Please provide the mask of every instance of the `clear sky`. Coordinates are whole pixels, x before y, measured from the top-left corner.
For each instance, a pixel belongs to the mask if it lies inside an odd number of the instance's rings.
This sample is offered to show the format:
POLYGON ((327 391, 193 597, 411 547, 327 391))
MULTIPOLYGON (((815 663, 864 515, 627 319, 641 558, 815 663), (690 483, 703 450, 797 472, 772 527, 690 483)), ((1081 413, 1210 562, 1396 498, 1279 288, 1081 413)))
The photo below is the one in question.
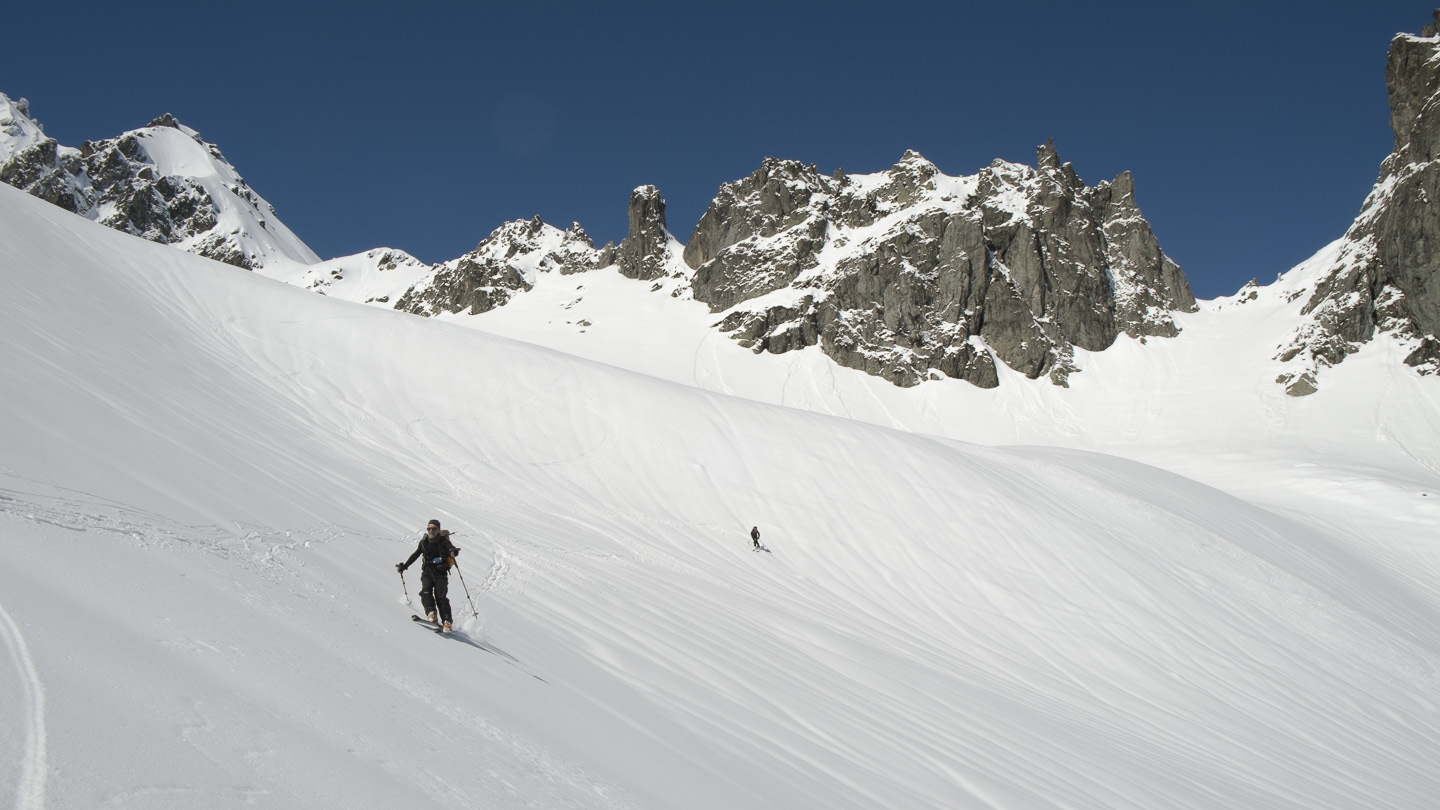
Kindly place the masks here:
POLYGON ((1392 0, 1364 2, 806 2, 644 3, 568 1, 371 3, 140 2, 13 5, 1 13, 0 92, 31 99, 31 113, 64 145, 113 136, 169 111, 216 145, 293 230, 326 259, 387 245, 432 262, 460 256, 505 220, 535 216, 562 227, 579 220, 598 244, 624 238, 629 191, 650 182, 667 198, 669 227, 684 242, 720 184, 754 172, 765 156, 792 158, 854 173, 883 170, 913 147, 951 175, 972 174, 996 158, 1034 164, 1036 145, 1049 138, 1090 185, 1128 169, 1135 174, 1138 204, 1201 298, 1232 293, 1251 276, 1267 281, 1341 235, 1355 216, 1392 145, 1384 79, 1386 50, 1395 32, 1419 33, 1431 7, 1392 0))

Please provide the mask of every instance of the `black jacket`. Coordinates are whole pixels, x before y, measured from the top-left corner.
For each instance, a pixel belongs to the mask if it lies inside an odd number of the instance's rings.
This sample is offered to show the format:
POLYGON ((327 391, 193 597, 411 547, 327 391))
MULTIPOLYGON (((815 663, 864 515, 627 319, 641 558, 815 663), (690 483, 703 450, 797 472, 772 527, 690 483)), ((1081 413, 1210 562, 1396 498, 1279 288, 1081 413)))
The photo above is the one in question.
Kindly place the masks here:
POLYGON ((449 559, 460 551, 450 540, 448 531, 443 530, 433 539, 427 535, 420 540, 416 549, 402 566, 407 569, 417 558, 422 560, 422 569, 434 573, 448 573, 449 559))

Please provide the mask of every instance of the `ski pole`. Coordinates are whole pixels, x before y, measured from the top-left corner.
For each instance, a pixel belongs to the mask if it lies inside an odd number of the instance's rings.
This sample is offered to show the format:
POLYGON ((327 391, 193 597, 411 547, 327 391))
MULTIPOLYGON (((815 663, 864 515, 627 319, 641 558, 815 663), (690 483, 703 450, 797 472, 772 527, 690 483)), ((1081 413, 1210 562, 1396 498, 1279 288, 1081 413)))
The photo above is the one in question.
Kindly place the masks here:
POLYGON ((475 607, 468 591, 468 587, 465 582, 458 561, 452 557, 456 570, 461 582, 467 598, 467 601, 472 609, 472 616, 478 618, 478 611, 475 607))
POLYGON ((405 604, 408 605, 410 604, 410 600, 408 596, 408 589, 405 583, 403 569, 399 573, 402 583, 402 591, 405 597, 405 604))

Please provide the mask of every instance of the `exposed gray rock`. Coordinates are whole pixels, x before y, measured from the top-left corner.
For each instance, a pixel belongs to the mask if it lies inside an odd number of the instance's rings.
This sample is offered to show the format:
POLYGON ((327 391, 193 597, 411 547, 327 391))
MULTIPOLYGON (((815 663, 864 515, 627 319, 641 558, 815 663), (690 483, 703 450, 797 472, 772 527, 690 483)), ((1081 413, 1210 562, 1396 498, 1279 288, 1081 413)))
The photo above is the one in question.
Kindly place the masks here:
POLYGON ((85 179, 86 165, 76 151, 63 149, 54 139, 48 138, 16 151, 9 160, 0 164, 0 181, 20 189, 71 212, 84 214, 94 206, 93 195, 89 193, 85 179))
POLYGON ((1383 161, 1379 179, 1345 237, 1334 264, 1320 280, 1302 310, 1306 319, 1276 355, 1279 360, 1300 364, 1294 377, 1308 379, 1307 387, 1316 387, 1316 371, 1339 363, 1382 330, 1409 342, 1412 348, 1405 362, 1426 374, 1440 370, 1440 266, 1440 38, 1397 35, 1390 45, 1386 75, 1395 151, 1383 161))
POLYGON ((813 194, 828 192, 828 186, 818 174, 815 166, 807 166, 798 162, 766 158, 759 169, 747 178, 723 185, 693 231, 682 256, 690 268, 699 268, 726 248, 756 237, 765 238, 792 227, 809 217, 808 207, 813 194))
POLYGON ((529 220, 517 220, 504 224, 480 242, 474 250, 457 259, 441 264, 430 279, 412 287, 396 300, 395 309, 423 315, 434 315, 441 312, 479 314, 505 304, 517 294, 532 290, 537 272, 552 272, 566 274, 595 269, 604 253, 594 249, 591 239, 577 222, 564 232, 547 224, 537 216, 529 220))
POLYGON ((987 387, 999 384, 992 356, 1033 378, 1045 374, 1061 385, 1073 369, 1073 346, 1098 351, 1111 345, 1118 334, 1171 336, 1177 333, 1170 311, 1195 309, 1195 301, 1180 269, 1164 255, 1135 203, 1130 175, 1088 189, 1048 142, 1038 149, 1037 169, 997 161, 972 178, 949 178, 912 150, 884 174, 856 178, 839 171, 829 177, 800 162, 767 159, 751 177, 723 186, 691 236, 683 257, 694 270, 693 295, 717 312, 731 310, 719 324, 755 351, 783 351, 817 344, 836 361, 908 387, 939 373, 987 387))
POLYGON ((1310 372, 1305 372, 1300 374, 1286 373, 1277 377, 1276 382, 1285 386, 1286 395, 1298 397, 1311 395, 1318 391, 1314 374, 1310 372))
MULTIPOLYGON (((95 142, 86 141, 80 149, 90 181, 91 201, 100 223, 161 244, 176 243, 204 235, 202 239, 191 246, 191 252, 250 270, 255 265, 234 240, 228 239, 226 234, 209 233, 218 223, 219 208, 203 186, 191 178, 160 176, 137 134, 128 133, 118 138, 95 142)), ((249 189, 239 185, 234 191, 240 198, 249 194, 249 189)))
POLYGON ((659 278, 667 273, 666 261, 670 236, 666 227, 665 204, 658 191, 652 184, 634 189, 631 195, 628 207, 629 226, 627 236, 620 244, 617 257, 620 272, 627 277, 646 280, 659 278))
POLYGON ((812 200, 817 194, 828 195, 836 181, 820 176, 815 166, 767 157, 757 172, 739 181, 723 185, 695 228, 683 253, 684 262, 696 271, 691 281, 697 298, 718 310, 790 285, 801 271, 817 266, 815 254, 823 244, 829 221, 812 210, 812 200), (786 231, 787 238, 774 243, 769 239, 786 231))

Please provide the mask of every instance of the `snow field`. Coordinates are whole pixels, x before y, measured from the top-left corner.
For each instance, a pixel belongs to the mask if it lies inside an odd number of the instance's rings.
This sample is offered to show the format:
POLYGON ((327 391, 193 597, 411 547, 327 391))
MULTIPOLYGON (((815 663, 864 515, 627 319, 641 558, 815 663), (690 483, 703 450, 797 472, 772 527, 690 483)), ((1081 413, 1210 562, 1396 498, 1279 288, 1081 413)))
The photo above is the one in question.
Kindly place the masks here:
MULTIPOLYGON (((985 447, 719 395, 459 327, 331 300, 108 231, 0 187, 0 270, 6 282, 0 362, 0 606, 7 620, 0 743, 20 752, 34 712, 14 712, 7 697, 43 689, 46 777, 38 794, 22 760, 0 768, 0 792, 46 807, 824 807, 828 808, 1425 807, 1440 793, 1435 578, 1396 561, 1427 558, 1413 531, 1386 546, 1137 462, 1075 449, 985 447), (458 577, 450 585, 462 637, 446 640, 408 626, 419 578, 412 568, 406 608, 393 570, 430 516, 456 531, 463 574, 481 616, 472 618, 458 577), (758 523, 770 552, 750 551, 750 525, 758 523)), ((1422 475, 1376 452, 1375 491, 1391 493, 1422 475)), ((1189 445, 1204 464, 1219 464, 1202 437, 1189 445)))

